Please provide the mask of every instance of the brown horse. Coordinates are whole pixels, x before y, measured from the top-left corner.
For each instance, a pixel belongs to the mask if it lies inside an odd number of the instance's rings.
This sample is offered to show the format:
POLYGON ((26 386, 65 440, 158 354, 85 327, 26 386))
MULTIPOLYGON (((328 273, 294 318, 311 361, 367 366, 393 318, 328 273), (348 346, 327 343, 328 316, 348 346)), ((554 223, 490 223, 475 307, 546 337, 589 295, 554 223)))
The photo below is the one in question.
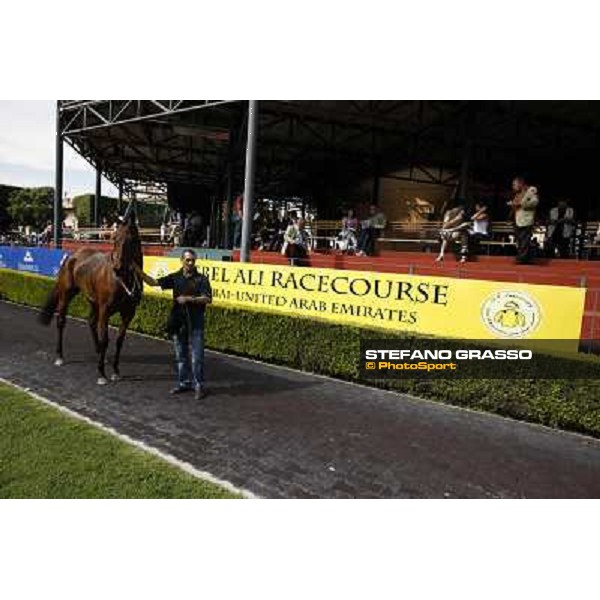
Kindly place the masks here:
POLYGON ((60 366, 64 365, 63 348, 63 335, 68 307, 73 298, 80 292, 87 298, 91 307, 91 312, 88 320, 96 351, 99 355, 97 384, 104 385, 108 383, 105 372, 105 361, 108 342, 108 325, 110 317, 117 312, 121 315, 121 323, 116 343, 116 350, 113 362, 114 373, 111 378, 114 382, 120 378, 119 359, 127 328, 134 316, 142 294, 142 284, 133 267, 134 263, 143 269, 143 256, 139 234, 131 204, 116 231, 113 250, 110 254, 104 254, 92 248, 84 248, 69 256, 62 265, 57 277, 57 281, 40 314, 40 320, 44 325, 49 325, 55 312, 57 317, 58 338, 55 365, 60 366))

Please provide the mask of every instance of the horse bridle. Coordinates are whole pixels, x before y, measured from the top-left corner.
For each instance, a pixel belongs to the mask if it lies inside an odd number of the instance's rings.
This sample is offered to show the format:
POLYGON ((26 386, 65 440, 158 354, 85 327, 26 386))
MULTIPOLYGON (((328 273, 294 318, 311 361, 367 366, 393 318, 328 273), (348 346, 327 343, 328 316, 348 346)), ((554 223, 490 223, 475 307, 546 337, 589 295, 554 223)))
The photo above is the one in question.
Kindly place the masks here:
POLYGON ((139 287, 139 282, 135 272, 131 267, 131 271, 133 274, 133 284, 130 290, 123 280, 122 276, 117 272, 117 278, 119 283, 123 288, 127 295, 131 298, 133 297, 135 292, 139 287))

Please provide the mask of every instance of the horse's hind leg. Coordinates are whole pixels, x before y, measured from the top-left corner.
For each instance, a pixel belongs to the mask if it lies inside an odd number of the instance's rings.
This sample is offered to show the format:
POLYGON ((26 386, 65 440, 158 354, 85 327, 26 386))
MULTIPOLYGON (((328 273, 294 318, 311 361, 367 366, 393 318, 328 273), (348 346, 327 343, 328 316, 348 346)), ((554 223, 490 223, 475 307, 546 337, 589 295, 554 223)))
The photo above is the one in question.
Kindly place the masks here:
POLYGON ((113 364, 114 373, 111 378, 114 381, 120 379, 120 374, 119 365, 120 355, 127 329, 134 315, 134 310, 127 309, 120 312, 121 319, 121 323, 116 343, 116 349, 113 364))
POLYGON ((100 351, 100 345, 99 341, 97 328, 98 324, 98 309, 96 305, 92 305, 90 314, 88 318, 88 322, 93 340, 96 353, 98 354, 100 351))
POLYGON ((60 366, 64 365, 63 346, 64 329, 66 324, 66 317, 69 305, 74 296, 77 294, 77 290, 73 288, 70 288, 59 292, 56 318, 58 337, 57 341, 55 366, 60 366))
POLYGON ((108 382, 105 372, 105 360, 108 343, 108 328, 109 314, 108 309, 101 305, 98 311, 97 332, 99 343, 98 377, 97 382, 100 385, 106 385, 108 382))

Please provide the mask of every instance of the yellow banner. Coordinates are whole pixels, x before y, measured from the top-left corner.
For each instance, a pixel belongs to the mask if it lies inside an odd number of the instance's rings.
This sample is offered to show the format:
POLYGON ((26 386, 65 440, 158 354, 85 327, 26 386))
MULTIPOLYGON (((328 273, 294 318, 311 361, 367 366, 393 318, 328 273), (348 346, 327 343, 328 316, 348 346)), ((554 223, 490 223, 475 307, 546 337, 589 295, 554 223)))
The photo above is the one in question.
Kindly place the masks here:
MULTIPOLYGON (((584 306, 585 289, 579 288, 382 273, 212 261, 198 261, 198 268, 209 277, 213 291, 214 304, 322 319, 332 322, 446 337, 469 339, 579 339, 584 306)), ((145 270, 155 278, 180 269, 178 258, 144 257, 145 270)), ((168 295, 172 292, 146 286, 147 291, 168 295)))

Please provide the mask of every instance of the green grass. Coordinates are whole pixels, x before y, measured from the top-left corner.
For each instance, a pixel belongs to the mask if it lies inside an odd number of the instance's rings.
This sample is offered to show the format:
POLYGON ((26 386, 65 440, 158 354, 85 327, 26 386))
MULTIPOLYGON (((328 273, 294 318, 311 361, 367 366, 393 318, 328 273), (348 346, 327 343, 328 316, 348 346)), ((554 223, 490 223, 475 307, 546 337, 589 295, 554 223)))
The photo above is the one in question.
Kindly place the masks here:
POLYGON ((77 419, 71 417, 10 386, 0 383, 0 498, 234 498, 238 496, 218 486, 189 475, 157 457, 132 446, 105 432, 77 419))

